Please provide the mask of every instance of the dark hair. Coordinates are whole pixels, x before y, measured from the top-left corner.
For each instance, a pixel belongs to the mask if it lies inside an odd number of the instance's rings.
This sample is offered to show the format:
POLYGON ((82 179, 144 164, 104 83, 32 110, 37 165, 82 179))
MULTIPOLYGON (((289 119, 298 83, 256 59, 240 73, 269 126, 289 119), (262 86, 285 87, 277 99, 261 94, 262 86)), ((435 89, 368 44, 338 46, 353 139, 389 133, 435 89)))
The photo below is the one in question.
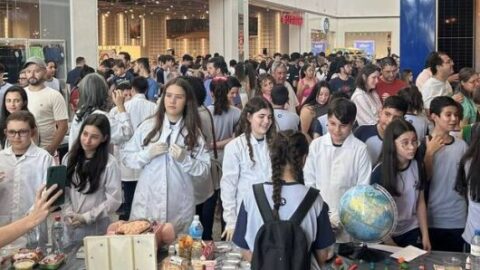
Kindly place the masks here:
POLYGON ((401 75, 401 79, 406 82, 407 82, 408 78, 407 80, 407 76, 410 76, 408 75, 413 74, 413 71, 411 69, 407 69, 407 68, 403 70, 402 69, 401 75))
POLYGON ((124 58, 126 62, 130 62, 131 61, 131 57, 129 53, 127 52, 121 51, 123 52, 119 52, 119 55, 123 55, 123 59, 124 58))
POLYGON ((473 68, 466 67, 461 69, 460 70, 458 74, 460 83, 458 83, 457 90, 458 91, 464 95, 464 96, 471 97, 473 93, 470 93, 468 92, 463 88, 461 83, 467 83, 470 79, 473 76, 477 74, 473 68))
POLYGON ((112 68, 112 62, 108 59, 104 59, 106 60, 102 60, 102 63, 101 61, 100 65, 110 69, 112 68))
POLYGON ((19 93, 24 103, 22 108, 20 109, 23 111, 28 111, 28 96, 24 88, 19 86, 14 85, 14 86, 9 87, 5 92, 3 98, 3 103, 1 109, 0 130, 0 141, 4 147, 5 138, 6 139, 5 135, 3 131, 6 127, 6 120, 10 113, 7 109, 6 106, 6 98, 7 94, 11 92, 15 92, 19 93))
POLYGON ((82 63, 83 62, 85 62, 85 58, 83 57, 77 57, 76 60, 76 65, 78 65, 82 63))
POLYGON ((50 59, 49 59, 45 61, 48 66, 49 63, 53 63, 55 67, 56 68, 57 68, 57 64, 54 60, 50 59))
POLYGON ((28 111, 24 110, 20 110, 22 111, 18 111, 11 114, 7 117, 5 123, 5 127, 7 127, 9 122, 12 121, 20 121, 27 122, 30 128, 33 130, 37 128, 36 122, 34 117, 33 114, 28 111))
POLYGON ((182 61, 193 61, 193 57, 192 56, 188 54, 184 54, 182 57, 182 61))
POLYGON ((400 97, 401 97, 407 102, 408 106, 408 111, 416 113, 419 113, 423 111, 424 107, 423 99, 422 95, 416 86, 412 85, 412 86, 402 89, 396 94, 400 97))
POLYGON ((67 164, 67 180, 77 191, 86 194, 91 194, 97 191, 99 187, 101 179, 101 176, 107 166, 109 157, 110 129, 110 124, 108 118, 102 114, 90 114, 82 124, 78 135, 69 153, 67 164), (91 159, 88 161, 81 143, 81 136, 86 125, 96 126, 104 137, 105 141, 100 143, 91 159))
POLYGON ((166 117, 165 100, 166 92, 170 86, 175 85, 182 88, 185 92, 186 98, 186 103, 183 112, 183 121, 184 121, 182 129, 186 129, 188 133, 184 140, 186 146, 189 151, 192 151, 197 144, 198 137, 201 136, 200 127, 200 119, 197 107, 198 106, 193 88, 188 82, 185 77, 178 77, 169 81, 165 86, 165 91, 161 98, 157 111, 153 117, 155 120, 155 127, 148 133, 143 142, 143 146, 147 146, 151 142, 155 142, 160 138, 159 134, 162 130, 164 119, 166 117))
POLYGON ((301 57, 300 53, 296 52, 294 52, 290 54, 290 61, 295 61, 300 59, 301 57))
POLYGON ((223 74, 228 74, 228 69, 226 63, 223 58, 224 57, 216 56, 218 57, 213 57, 208 60, 207 63, 212 63, 215 69, 220 69, 223 74))
POLYGON ((470 146, 461 159, 459 164, 457 176, 456 181, 455 190, 462 195, 468 194, 472 201, 476 202, 480 202, 480 170, 478 169, 480 165, 480 125, 477 125, 475 131, 472 131, 473 137, 470 146), (466 174, 465 168, 466 162, 470 162, 468 174, 466 174))
POLYGON ((407 113, 408 109, 408 104, 406 100, 399 96, 390 96, 384 100, 383 108, 392 108, 397 110, 403 113, 404 116, 407 113))
POLYGON ((242 62, 240 62, 236 64, 234 70, 234 76, 239 80, 244 81, 247 76, 247 74, 246 65, 242 62))
POLYGON ((327 88, 331 94, 332 92, 331 88, 328 82, 324 81, 320 81, 315 84, 310 94, 305 100, 302 106, 313 106, 317 104, 317 98, 320 93, 322 87, 323 88, 327 88))
POLYGON ((95 73, 95 70, 91 67, 87 65, 84 65, 81 69, 79 78, 75 81, 74 85, 77 86, 78 86, 81 80, 89 74, 94 73, 95 73))
POLYGON ((245 140, 246 138, 250 158, 252 162, 256 163, 253 156, 253 150, 250 142, 251 128, 251 123, 247 118, 262 109, 268 109, 272 115, 272 123, 266 134, 266 140, 269 145, 276 133, 275 123, 275 119, 273 115, 273 109, 271 104, 266 100, 262 97, 253 97, 248 101, 243 110, 240 117, 235 134, 236 137, 243 133, 245 134, 245 140))
POLYGON ((214 110, 213 114, 216 115, 220 115, 224 112, 228 112, 229 108, 229 101, 227 96, 229 91, 228 84, 226 80, 217 80, 213 79, 210 85, 210 91, 215 99, 214 106, 214 110))
POLYGON ((230 90, 234 87, 240 87, 238 88, 242 87, 242 86, 240 82, 236 77, 230 76, 229 76, 227 80, 228 88, 230 90))
POLYGON ((181 76, 184 80, 188 82, 192 88, 193 91, 196 99, 196 103, 198 107, 203 105, 206 99, 206 89, 201 78, 190 76, 181 76))
POLYGON ((289 98, 288 94, 288 89, 283 85, 275 85, 272 89, 271 96, 273 105, 283 106, 284 105, 288 102, 289 98))
POLYGON ((140 58, 136 59, 135 63, 138 65, 139 63, 149 74, 150 72, 150 70, 149 59, 145 57, 140 58))
POLYGON ((125 70, 126 66, 125 63, 120 59, 115 59, 113 63, 114 68, 116 65, 119 68, 124 68, 125 70))
POLYGON ((397 63, 393 57, 390 57, 389 56, 382 58, 380 61, 380 66, 382 69, 386 67, 387 66, 395 66, 396 68, 397 64, 397 63))
POLYGON ((304 78, 306 76, 306 72, 309 67, 313 67, 315 71, 315 65, 311 63, 305 63, 303 67, 301 68, 300 73, 300 78, 304 78))
POLYGON ((274 218, 279 218, 279 209, 282 204, 281 190, 282 188, 282 176, 285 170, 290 169, 290 171, 295 177, 296 182, 304 184, 303 170, 304 160, 309 150, 308 142, 304 134, 300 132, 288 130, 289 131, 283 131, 277 134, 270 145, 270 155, 272 170, 272 175, 273 189, 272 198, 274 206, 273 211, 274 218))
MULTIPOLYGON (((395 141, 399 137, 403 134, 407 132, 413 132, 417 137, 415 129, 411 123, 402 118, 396 118, 388 125, 385 131, 383 142, 381 158, 381 176, 382 174, 381 185, 393 196, 400 196, 401 192, 398 191, 397 186, 397 175, 401 168, 399 168, 399 163, 395 141)), ((421 181, 424 178, 419 177, 421 181)), ((421 164, 417 164, 417 166, 421 166, 421 164)))
POLYGON ((234 67, 235 66, 237 65, 237 61, 233 59, 232 58, 229 62, 229 66, 233 67, 232 66, 234 67))
POLYGON ((440 116, 440 115, 442 111, 445 107, 453 106, 458 108, 459 104, 454 100, 450 97, 446 96, 438 96, 433 99, 430 104, 430 114, 434 114, 438 116, 440 116))
POLYGON ((282 56, 281 53, 277 52, 273 54, 273 58, 277 57, 277 56, 281 57, 282 56))
POLYGON ((79 109, 76 113, 75 121, 80 122, 97 109, 105 111, 107 110, 108 102, 108 86, 104 78, 100 75, 96 73, 92 73, 84 77, 80 82, 78 86, 80 95, 78 106, 79 109))
POLYGON ((135 92, 139 93, 144 94, 147 92, 148 88, 148 80, 145 78, 141 76, 138 76, 133 79, 131 87, 134 88, 135 92))
POLYGON ((332 117, 330 116, 334 116, 343 124, 350 124, 354 123, 355 119, 356 119, 357 109, 354 103, 348 99, 344 98, 335 98, 337 99, 332 99, 332 100, 329 105, 328 112, 328 118, 332 117))
POLYGON ((441 57, 441 55, 446 55, 445 53, 441 52, 436 52, 432 54, 429 59, 429 66, 432 73, 432 75, 436 75, 437 71, 437 66, 441 66, 443 64, 443 60, 441 57))
POLYGON ((367 64, 364 68, 362 68, 357 76, 355 83, 356 87, 362 90, 367 92, 372 89, 367 89, 367 81, 369 76, 375 72, 380 72, 380 69, 375 65, 371 64, 367 64))

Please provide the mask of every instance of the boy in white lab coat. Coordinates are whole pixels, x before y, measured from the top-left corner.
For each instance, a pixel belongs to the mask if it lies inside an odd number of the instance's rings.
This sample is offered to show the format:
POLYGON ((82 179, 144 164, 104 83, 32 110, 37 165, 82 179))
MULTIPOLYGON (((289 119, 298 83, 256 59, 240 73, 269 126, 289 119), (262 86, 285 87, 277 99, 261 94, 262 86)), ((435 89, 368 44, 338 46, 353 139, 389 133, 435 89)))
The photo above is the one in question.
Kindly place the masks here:
POLYGON ((330 105, 328 112, 328 134, 325 135, 312 141, 304 168, 304 172, 305 184, 316 188, 320 190, 321 195, 329 206, 330 210, 329 216, 331 224, 336 231, 337 242, 348 242, 352 240, 345 231, 340 227, 339 212, 340 197, 350 188, 359 184, 369 184, 371 172, 371 164, 366 145, 352 135, 352 130, 356 115, 356 107, 354 103, 345 98, 339 98, 334 100, 330 105))

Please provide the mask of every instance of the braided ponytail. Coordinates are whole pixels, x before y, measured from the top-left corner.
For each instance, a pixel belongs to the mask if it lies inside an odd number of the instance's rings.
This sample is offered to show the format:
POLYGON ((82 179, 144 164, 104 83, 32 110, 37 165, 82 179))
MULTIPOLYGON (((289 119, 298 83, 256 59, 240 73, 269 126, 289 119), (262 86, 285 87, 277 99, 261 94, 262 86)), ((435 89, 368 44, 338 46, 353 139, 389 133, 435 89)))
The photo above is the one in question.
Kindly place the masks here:
POLYGON ((282 177, 286 169, 291 169, 290 173, 294 175, 297 182, 304 183, 303 174, 303 165, 305 156, 308 154, 308 141, 302 133, 298 132, 289 131, 279 132, 272 140, 270 147, 270 155, 272 167, 272 177, 273 187, 272 198, 274 205, 273 212, 274 218, 279 219, 279 209, 282 204, 281 189, 282 191, 282 177))

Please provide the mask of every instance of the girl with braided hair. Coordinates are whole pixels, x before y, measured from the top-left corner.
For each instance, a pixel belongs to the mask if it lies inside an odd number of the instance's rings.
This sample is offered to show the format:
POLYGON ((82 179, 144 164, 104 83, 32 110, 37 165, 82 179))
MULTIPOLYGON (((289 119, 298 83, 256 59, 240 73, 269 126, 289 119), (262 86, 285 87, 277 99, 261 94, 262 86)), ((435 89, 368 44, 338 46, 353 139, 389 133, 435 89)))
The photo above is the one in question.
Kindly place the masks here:
MULTIPOLYGON (((270 147, 270 155, 272 167, 272 176, 270 181, 264 183, 264 190, 275 219, 286 220, 290 218, 300 205, 309 190, 304 184, 303 171, 302 169, 309 150, 308 141, 303 133, 289 130, 280 132, 272 141, 270 147)), ((308 244, 313 253, 311 269, 320 269, 320 265, 324 263, 327 257, 328 249, 335 241, 328 214, 328 206, 318 194, 315 202, 309 210, 300 225, 305 233, 308 244)), ((240 208, 233 238, 234 243, 243 249, 245 259, 250 260, 252 254, 257 233, 264 223, 252 189, 250 189, 245 196, 240 208)))
POLYGON ((222 178, 220 182, 221 194, 221 198, 224 210, 223 216, 226 223, 226 228, 222 235, 228 240, 232 239, 238 212, 244 195, 250 190, 252 185, 258 183, 262 183, 270 179, 271 175, 271 166, 268 147, 275 133, 275 126, 273 114, 273 109, 270 103, 262 97, 253 97, 245 106, 240 118, 236 133, 237 137, 227 144, 224 149, 223 170, 222 178))

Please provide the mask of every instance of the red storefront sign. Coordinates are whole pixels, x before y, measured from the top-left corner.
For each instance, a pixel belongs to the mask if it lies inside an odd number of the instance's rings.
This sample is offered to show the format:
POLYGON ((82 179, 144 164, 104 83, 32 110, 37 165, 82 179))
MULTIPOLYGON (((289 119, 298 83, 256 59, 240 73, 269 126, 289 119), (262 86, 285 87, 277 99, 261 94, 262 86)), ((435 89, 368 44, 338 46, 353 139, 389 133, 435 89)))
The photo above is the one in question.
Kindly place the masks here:
POLYGON ((295 25, 299 25, 299 26, 303 24, 303 18, 301 15, 294 13, 283 13, 281 17, 281 23, 286 24, 295 25))

